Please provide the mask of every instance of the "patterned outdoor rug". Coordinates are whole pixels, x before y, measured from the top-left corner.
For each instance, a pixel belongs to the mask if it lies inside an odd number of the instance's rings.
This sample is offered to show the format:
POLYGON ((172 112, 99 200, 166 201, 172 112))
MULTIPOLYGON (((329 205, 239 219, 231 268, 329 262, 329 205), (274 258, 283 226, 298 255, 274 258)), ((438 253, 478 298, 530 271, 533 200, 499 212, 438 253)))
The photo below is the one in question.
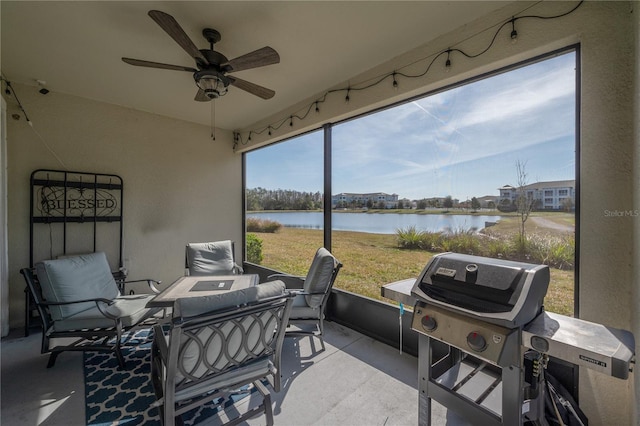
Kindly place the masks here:
MULTIPOLYGON (((84 360, 86 425, 160 425, 158 409, 150 406, 156 400, 150 378, 151 366, 151 348, 153 337, 151 329, 137 331, 121 348, 128 368, 124 371, 119 369, 117 360, 114 353, 84 352, 84 360)), ((194 425, 213 415, 222 407, 214 402, 181 415, 185 425, 194 425)), ((235 401, 250 395, 250 390, 238 397, 234 397, 235 401)))

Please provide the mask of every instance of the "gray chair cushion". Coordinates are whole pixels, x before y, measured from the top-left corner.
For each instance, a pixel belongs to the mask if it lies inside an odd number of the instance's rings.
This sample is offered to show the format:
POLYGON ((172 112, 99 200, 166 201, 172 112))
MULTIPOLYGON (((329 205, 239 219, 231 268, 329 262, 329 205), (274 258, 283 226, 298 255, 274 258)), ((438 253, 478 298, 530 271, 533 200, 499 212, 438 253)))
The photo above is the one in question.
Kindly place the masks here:
MULTIPOLYGON (((336 260, 330 252, 324 248, 320 248, 316 253, 304 282, 304 291, 308 293, 325 293, 331 281, 331 276, 336 265, 336 260)), ((318 295, 309 295, 305 296, 307 305, 312 308, 317 308, 322 302, 324 294, 318 295)))
MULTIPOLYGON (((267 376, 273 370, 273 365, 268 356, 265 356, 243 366, 242 367, 233 369, 221 375, 214 377, 209 381, 205 380, 194 386, 191 386, 176 392, 175 397, 176 401, 181 401, 195 397, 204 393, 219 389, 224 389, 230 386, 267 376)), ((177 383, 182 376, 178 376, 176 379, 177 383)))
POLYGON ((290 317, 291 320, 300 319, 319 319, 322 314, 320 307, 312 308, 307 305, 306 300, 306 296, 298 294, 294 297, 291 310, 290 317))
MULTIPOLYGON (((158 309, 150 309, 146 308, 146 304, 155 297, 153 295, 130 295, 116 298, 113 304, 108 306, 102 303, 102 309, 108 314, 119 318, 123 327, 128 328, 137 324, 142 320, 153 314, 158 309)), ((115 326, 114 320, 104 316, 99 310, 94 302, 92 308, 77 313, 62 320, 56 321, 53 326, 53 330, 58 332, 64 331, 84 329, 107 328, 115 326)))
MULTIPOLYGON (((101 252, 66 258, 39 262, 35 265, 36 273, 45 299, 50 302, 66 302, 89 299, 101 298, 112 300, 119 296, 119 291, 112 274, 105 254, 101 252)), ((53 320, 61 320, 88 309, 97 308, 94 302, 60 306, 50 306, 50 312, 53 320)))
POLYGON ((205 275, 216 275, 235 274, 235 266, 233 250, 233 243, 229 240, 224 241, 201 243, 189 243, 186 250, 187 260, 190 275, 194 276, 205 275))

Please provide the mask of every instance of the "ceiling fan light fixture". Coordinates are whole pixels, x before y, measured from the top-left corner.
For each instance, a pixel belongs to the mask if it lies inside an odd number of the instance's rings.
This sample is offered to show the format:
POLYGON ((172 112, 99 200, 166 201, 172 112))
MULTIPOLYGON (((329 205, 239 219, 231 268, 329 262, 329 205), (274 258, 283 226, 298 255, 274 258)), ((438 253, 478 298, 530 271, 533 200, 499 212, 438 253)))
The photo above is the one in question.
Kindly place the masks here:
POLYGON ((225 95, 228 90, 227 84, 217 75, 208 73, 204 74, 199 72, 194 76, 196 81, 197 86, 202 90, 209 99, 215 99, 225 95))

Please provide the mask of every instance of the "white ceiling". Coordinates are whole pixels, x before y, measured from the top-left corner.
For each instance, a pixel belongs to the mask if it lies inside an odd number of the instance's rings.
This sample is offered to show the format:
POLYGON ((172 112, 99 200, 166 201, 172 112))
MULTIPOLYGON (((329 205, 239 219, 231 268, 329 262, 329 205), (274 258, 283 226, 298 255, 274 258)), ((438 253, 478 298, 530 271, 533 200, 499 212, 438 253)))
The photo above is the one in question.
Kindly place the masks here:
POLYGON ((314 96, 375 66, 503 6, 505 2, 471 1, 362 1, 348 2, 326 1, 178 1, 174 2, 154 1, 91 1, 39 2, 2 0, 1 5, 1 68, 3 76, 10 81, 35 86, 37 80, 44 80, 50 92, 70 94, 193 122, 210 125, 210 104, 193 101, 197 89, 190 73, 130 66, 120 60, 124 57, 194 67, 194 62, 146 13, 152 9, 164 11, 174 17, 198 48, 209 48, 201 33, 204 27, 214 28, 222 34, 222 40, 214 47, 230 59, 268 45, 280 53, 280 64, 235 73, 238 77, 275 90, 276 96, 266 101, 231 86, 228 94, 216 101, 216 126, 226 129, 241 129, 307 98, 314 96))

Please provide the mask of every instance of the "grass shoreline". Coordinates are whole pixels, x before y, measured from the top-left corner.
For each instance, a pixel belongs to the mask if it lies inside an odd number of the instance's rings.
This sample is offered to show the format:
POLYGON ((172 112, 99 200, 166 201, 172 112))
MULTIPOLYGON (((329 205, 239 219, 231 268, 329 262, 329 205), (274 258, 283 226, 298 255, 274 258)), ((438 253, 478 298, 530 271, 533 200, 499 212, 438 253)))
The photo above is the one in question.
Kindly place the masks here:
MULTIPOLYGON (((336 281, 336 287, 379 300, 390 301, 381 297, 381 285, 404 279, 417 277, 436 251, 399 249, 396 234, 378 234, 348 231, 334 231, 332 235, 332 253, 344 264, 336 281)), ((323 230, 292 228, 283 228, 275 233, 267 233, 253 232, 262 240, 264 258, 262 264, 273 269, 298 275, 306 275, 315 251, 323 245, 323 230)), ((548 311, 573 316, 574 286, 574 272, 551 268, 551 280, 545 301, 545 307, 548 311)), ((510 224, 504 224, 504 232, 509 232, 510 224)), ((500 230, 501 223, 492 228, 495 232, 500 230)))

